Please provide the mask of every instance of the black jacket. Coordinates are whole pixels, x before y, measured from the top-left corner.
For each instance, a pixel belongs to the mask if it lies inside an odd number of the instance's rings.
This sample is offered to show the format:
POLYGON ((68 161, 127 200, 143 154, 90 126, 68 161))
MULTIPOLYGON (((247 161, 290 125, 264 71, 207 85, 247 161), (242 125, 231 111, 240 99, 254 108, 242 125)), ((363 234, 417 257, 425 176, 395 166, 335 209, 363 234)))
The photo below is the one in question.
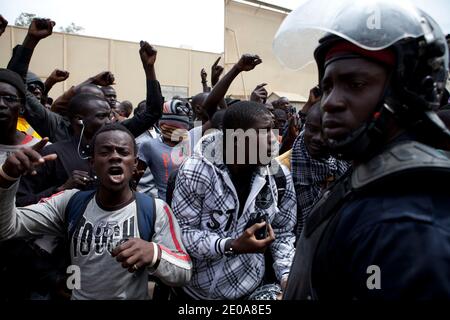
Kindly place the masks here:
MULTIPOLYGON (((89 160, 82 159, 78 153, 78 138, 73 137, 69 140, 59 142, 49 145, 42 150, 41 154, 45 156, 53 153, 57 153, 57 158, 53 161, 47 161, 36 169, 37 174, 24 176, 21 179, 18 191, 16 195, 16 206, 24 206, 37 203, 42 199, 50 196, 57 192, 57 188, 64 184, 72 174, 72 170, 79 170, 88 172, 92 178, 96 178, 90 166, 89 160)), ((86 189, 94 188, 94 184, 86 189)))
POLYGON ((423 299, 450 298, 450 190, 437 182, 450 180, 450 159, 440 152, 422 144, 406 141, 372 159, 368 163, 355 168, 353 173, 343 177, 325 193, 307 220, 304 231, 299 239, 284 298, 289 299, 348 300, 359 299, 423 299))

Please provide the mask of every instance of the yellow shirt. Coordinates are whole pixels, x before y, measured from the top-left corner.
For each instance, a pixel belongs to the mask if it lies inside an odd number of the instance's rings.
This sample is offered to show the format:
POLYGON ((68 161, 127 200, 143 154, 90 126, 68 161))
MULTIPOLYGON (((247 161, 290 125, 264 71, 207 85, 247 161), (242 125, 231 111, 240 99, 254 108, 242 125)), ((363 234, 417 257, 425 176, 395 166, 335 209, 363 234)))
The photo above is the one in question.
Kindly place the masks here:
POLYGON ((291 169, 291 165, 290 161, 292 152, 292 148, 281 155, 275 158, 282 164, 288 168, 290 171, 291 169))
POLYGON ((42 139, 41 138, 29 124, 24 118, 20 117, 19 116, 16 129, 32 136, 38 139, 42 139))

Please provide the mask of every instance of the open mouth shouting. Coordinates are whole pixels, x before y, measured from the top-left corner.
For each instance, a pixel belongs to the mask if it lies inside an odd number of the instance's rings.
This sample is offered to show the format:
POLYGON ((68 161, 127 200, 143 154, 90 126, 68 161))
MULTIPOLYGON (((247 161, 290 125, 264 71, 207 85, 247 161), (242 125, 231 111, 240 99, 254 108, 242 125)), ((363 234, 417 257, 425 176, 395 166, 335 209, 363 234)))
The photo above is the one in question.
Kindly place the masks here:
POLYGON ((110 181, 115 184, 119 184, 123 182, 125 177, 124 174, 124 170, 119 166, 112 166, 107 170, 108 176, 110 181))

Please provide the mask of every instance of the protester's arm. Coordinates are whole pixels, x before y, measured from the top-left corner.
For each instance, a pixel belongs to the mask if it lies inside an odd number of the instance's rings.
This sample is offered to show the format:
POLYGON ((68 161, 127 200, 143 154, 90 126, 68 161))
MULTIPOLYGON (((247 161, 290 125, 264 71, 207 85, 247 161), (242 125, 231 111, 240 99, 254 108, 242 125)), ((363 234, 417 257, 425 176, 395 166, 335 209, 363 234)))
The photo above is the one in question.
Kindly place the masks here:
POLYGON ((57 69, 55 69, 49 76, 45 81, 44 85, 45 89, 44 95, 47 96, 50 91, 56 83, 62 82, 66 80, 69 76, 69 72, 57 69))
POLYGON ((190 280, 192 265, 190 258, 185 251, 181 239, 179 227, 168 205, 161 200, 157 199, 155 203, 156 213, 155 224, 154 228, 155 232, 150 243, 140 238, 132 238, 112 251, 112 255, 116 260, 122 264, 122 267, 127 269, 131 272, 135 272, 139 269, 143 268, 147 268, 150 274, 156 276, 165 284, 171 286, 181 286, 185 284, 190 280))
POLYGON ((221 58, 220 56, 219 56, 212 66, 211 69, 211 85, 214 87, 217 83, 219 81, 220 77, 224 70, 224 68, 218 64, 221 58))
POLYGON ((24 106, 24 112, 23 116, 36 132, 42 137, 49 137, 49 141, 53 143, 57 141, 58 137, 69 138, 68 126, 64 124, 65 120, 62 116, 45 108, 35 96, 29 92, 27 92, 26 99, 26 103, 24 106))
POLYGON ((158 245, 158 256, 159 262, 153 267, 149 267, 150 273, 157 277, 169 286, 181 286, 185 284, 190 280, 192 269, 192 262, 183 244, 179 225, 170 208, 163 200, 156 199, 156 211, 155 232, 152 241, 158 245))
POLYGON ((283 286, 287 278, 291 267, 295 252, 295 248, 294 244, 296 238, 294 229, 297 221, 296 208, 296 196, 291 176, 287 168, 281 165, 286 178, 286 186, 284 194, 279 207, 279 213, 276 214, 271 224, 275 234, 275 240, 271 245, 271 251, 274 262, 274 268, 277 278, 283 286))
POLYGON ((214 114, 217 110, 217 106, 224 97, 232 82, 242 71, 249 71, 255 68, 255 66, 261 63, 263 61, 256 55, 244 54, 236 64, 231 68, 229 72, 224 75, 214 87, 206 99, 203 106, 209 117, 211 119, 214 114))
MULTIPOLYGON (((74 170, 63 184, 61 182, 65 175, 62 171, 64 170, 60 161, 57 160, 53 161, 47 161, 36 169, 36 175, 27 175, 21 178, 20 184, 16 196, 16 205, 20 207, 32 204, 38 203, 41 199, 49 197, 64 190, 73 189, 82 189, 86 188, 87 184, 92 183, 92 179, 87 172, 79 170, 74 170)), ((42 157, 56 153, 53 145, 49 145, 44 148, 41 153, 42 157)))
POLYGON ((55 22, 48 19, 43 19, 35 18, 30 25, 26 36, 22 44, 17 46, 14 48, 12 57, 8 64, 7 68, 19 74, 25 81, 30 61, 35 48, 39 42, 41 40, 51 35, 55 22))
POLYGON ((262 84, 258 84, 252 92, 250 97, 250 101, 252 101, 260 103, 265 104, 267 99, 268 93, 265 87, 268 84, 266 83, 260 83, 262 84))
POLYGON ((64 228, 64 214, 65 208, 72 195, 79 190, 72 189, 56 195, 52 198, 46 199, 39 203, 25 207, 16 207, 14 198, 18 187, 18 182, 6 189, 0 188, 0 241, 15 238, 31 237, 45 234, 57 236, 64 236, 66 231, 64 228))
POLYGON ((10 155, 2 166, 0 176, 0 240, 4 240, 16 237, 23 237, 47 234, 60 236, 64 234, 64 211, 69 199, 76 190, 71 190, 35 205, 22 208, 16 208, 15 203, 15 196, 19 183, 18 179, 24 174, 34 174, 37 166, 41 165, 47 161, 51 161, 57 158, 54 153, 43 157, 37 152, 49 141, 45 138, 31 148, 24 148, 10 155))
POLYGON ((320 88, 318 87, 320 86, 316 86, 312 88, 311 87, 309 95, 308 100, 305 104, 302 109, 302 112, 307 113, 308 113, 309 109, 318 101, 320 100, 322 93, 320 88))
MULTIPOLYGON (((41 199, 49 197, 57 192, 58 185, 52 185, 56 177, 56 171, 55 169, 56 161, 47 161, 36 169, 36 175, 28 175, 21 177, 18 190, 16 194, 16 206, 21 207, 38 203, 41 199)), ((41 155, 43 156, 48 155, 53 153, 52 144, 42 150, 41 155)))
MULTIPOLYGON (((33 19, 26 36, 22 44, 15 47, 13 51, 13 55, 8 64, 8 69, 9 69, 19 74, 25 81, 30 61, 35 48, 39 42, 41 40, 51 35, 55 23, 48 19, 33 19)), ((55 142, 55 131, 60 121, 62 121, 59 115, 50 112, 31 94, 27 93, 24 117, 38 134, 41 136, 45 136, 50 137, 50 141, 55 142)))
POLYGON ((89 78, 77 85, 70 88, 54 101, 52 105, 52 111, 57 112, 63 114, 67 112, 67 108, 70 101, 79 91, 82 86, 89 84, 93 84, 99 86, 108 86, 114 84, 115 79, 113 74, 108 71, 103 71, 96 75, 89 78))
MULTIPOLYGON (((218 64, 221 58, 220 56, 219 56, 211 68, 211 85, 214 86, 216 85, 220 78, 225 68, 219 65, 218 64)), ((222 98, 218 104, 219 109, 226 109, 227 105, 224 98, 222 98)), ((211 90, 210 88, 209 93, 211 90)), ((204 129, 203 133, 205 131, 204 129)))
POLYGON ((266 239, 257 240, 255 234, 260 228, 265 227, 265 222, 255 224, 244 231, 240 236, 235 239, 228 237, 224 237, 215 232, 202 229, 201 224, 204 196, 213 192, 214 185, 210 181, 208 173, 200 174, 196 168, 196 160, 188 159, 180 169, 177 176, 175 189, 173 194, 172 207, 175 215, 182 230, 183 241, 190 255, 198 259, 219 259, 224 255, 226 250, 231 246, 235 254, 258 253, 263 253, 269 244, 273 242, 275 238, 272 228, 269 226, 269 233, 266 239))
POLYGON ((162 116, 163 99, 159 82, 157 80, 154 65, 156 60, 157 52, 151 45, 146 42, 142 41, 140 43, 140 48, 139 52, 146 76, 147 93, 146 102, 146 108, 144 112, 136 115, 130 119, 123 120, 122 124, 128 128, 135 137, 137 137, 154 125, 162 116))
POLYGON ((8 22, 1 14, 0 16, 0 37, 3 34, 8 24, 8 22))
POLYGON ((202 88, 204 93, 210 92, 211 88, 209 86, 208 88, 207 78, 207 74, 204 68, 202 68, 200 74, 201 78, 202 88))

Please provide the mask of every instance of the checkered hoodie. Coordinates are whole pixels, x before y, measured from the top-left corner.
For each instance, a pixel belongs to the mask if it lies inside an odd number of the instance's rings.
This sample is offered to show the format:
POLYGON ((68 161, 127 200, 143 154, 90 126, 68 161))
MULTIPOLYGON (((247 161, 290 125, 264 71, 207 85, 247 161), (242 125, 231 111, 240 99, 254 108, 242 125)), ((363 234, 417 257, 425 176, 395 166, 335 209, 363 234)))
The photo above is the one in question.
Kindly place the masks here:
POLYGON ((330 156, 325 159, 317 160, 311 157, 307 149, 304 138, 304 129, 296 139, 293 145, 291 159, 291 165, 292 175, 298 203, 296 235, 299 239, 307 218, 315 203, 319 200, 322 195, 327 179, 335 180, 346 172, 350 166, 350 162, 336 159, 330 156))
POLYGON ((227 167, 222 163, 222 133, 218 132, 204 137, 197 146, 194 154, 183 163, 178 173, 173 198, 173 211, 181 227, 183 242, 193 262, 193 274, 190 282, 182 289, 195 299, 237 299, 245 297, 252 293, 260 284, 265 271, 264 254, 241 254, 230 257, 223 255, 226 239, 237 238, 244 232, 246 224, 251 218, 252 213, 267 214, 277 239, 269 246, 274 260, 274 269, 278 280, 287 277, 295 251, 294 244, 295 238, 294 229, 296 222, 296 199, 293 183, 288 170, 283 166, 283 171, 286 175, 286 189, 279 208, 277 205, 278 191, 273 175, 267 175, 269 167, 262 167, 253 175, 250 193, 245 204, 240 204, 227 167), (244 205, 243 212, 238 220, 239 205, 244 205))

